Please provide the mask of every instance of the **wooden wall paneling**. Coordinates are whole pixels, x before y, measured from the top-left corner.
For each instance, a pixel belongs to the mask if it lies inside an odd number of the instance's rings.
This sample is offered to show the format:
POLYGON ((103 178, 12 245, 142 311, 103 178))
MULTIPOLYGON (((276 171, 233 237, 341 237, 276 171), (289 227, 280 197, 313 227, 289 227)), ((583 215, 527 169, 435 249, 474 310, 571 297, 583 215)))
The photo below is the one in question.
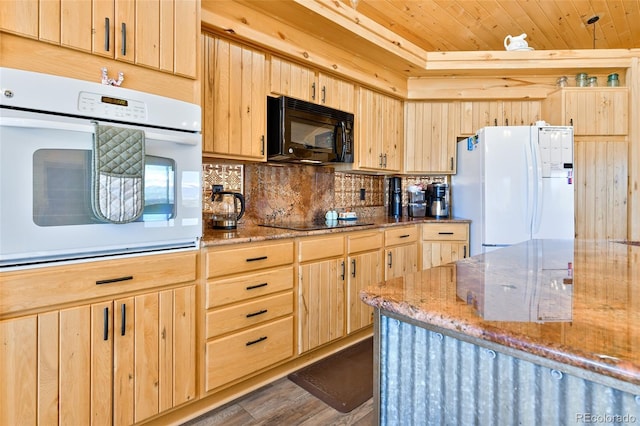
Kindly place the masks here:
POLYGON ((575 195, 576 237, 591 239, 625 239, 627 235, 627 143, 619 141, 585 140, 576 139, 574 147, 575 179, 575 195))

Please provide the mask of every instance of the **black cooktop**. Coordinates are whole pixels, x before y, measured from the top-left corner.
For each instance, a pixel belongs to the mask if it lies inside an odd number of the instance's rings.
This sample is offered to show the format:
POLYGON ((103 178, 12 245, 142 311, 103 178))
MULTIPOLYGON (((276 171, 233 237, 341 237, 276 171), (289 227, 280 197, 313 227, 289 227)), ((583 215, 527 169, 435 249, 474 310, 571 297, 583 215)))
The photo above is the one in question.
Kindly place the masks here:
POLYGON ((338 228, 344 228, 361 226, 372 225, 374 224, 371 222, 366 222, 358 220, 335 220, 337 221, 314 222, 284 222, 259 224, 259 226, 277 228, 291 230, 301 231, 324 230, 338 228))

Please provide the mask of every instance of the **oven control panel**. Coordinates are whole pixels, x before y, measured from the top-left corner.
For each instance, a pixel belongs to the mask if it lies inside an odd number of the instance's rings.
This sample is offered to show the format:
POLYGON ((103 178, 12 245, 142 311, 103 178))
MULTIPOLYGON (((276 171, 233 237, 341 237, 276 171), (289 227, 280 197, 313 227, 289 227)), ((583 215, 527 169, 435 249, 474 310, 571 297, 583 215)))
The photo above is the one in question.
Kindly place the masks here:
POLYGON ((95 117, 129 121, 133 120, 143 122, 147 121, 147 108, 144 102, 122 98, 118 98, 95 93, 81 91, 78 97, 78 110, 84 113, 95 117))

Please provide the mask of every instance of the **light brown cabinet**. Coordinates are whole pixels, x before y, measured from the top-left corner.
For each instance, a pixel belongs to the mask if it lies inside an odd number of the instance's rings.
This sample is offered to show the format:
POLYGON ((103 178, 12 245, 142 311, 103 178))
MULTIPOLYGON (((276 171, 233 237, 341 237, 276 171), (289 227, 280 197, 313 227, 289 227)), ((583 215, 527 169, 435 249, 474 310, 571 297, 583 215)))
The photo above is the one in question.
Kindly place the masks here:
POLYGON ((588 88, 565 88, 550 94, 543 104, 542 112, 546 120, 553 120, 553 124, 570 125, 574 127, 574 136, 612 136, 628 134, 629 95, 627 87, 588 88))
POLYGON ((358 90, 358 109, 355 119, 356 134, 355 145, 356 156, 353 168, 359 170, 363 170, 391 172, 399 172, 402 165, 403 155, 404 111, 402 101, 365 88, 361 87, 358 90))
POLYGON ((404 172, 414 174, 423 173, 456 174, 456 146, 459 115, 459 102, 439 102, 407 101, 405 105, 405 121, 404 172))
POLYGON ((293 287, 293 240, 243 244, 226 247, 222 246, 209 248, 206 253, 205 334, 205 363, 204 392, 211 392, 223 386, 250 376, 293 355, 294 304, 293 287))
POLYGON ((530 125, 541 119, 551 120, 541 113, 541 101, 509 101, 493 100, 491 101, 465 101, 460 103, 459 136, 465 136, 474 135, 480 128, 490 126, 511 126, 530 125))
POLYGON ((203 154, 222 158, 241 159, 260 161, 266 161, 266 143, 265 139, 266 125, 266 54, 238 43, 228 41, 203 32, 201 37, 202 57, 202 94, 203 154))
POLYGON ((418 244, 419 232, 417 226, 413 225, 404 227, 394 227, 384 231, 385 251, 384 249, 385 268, 384 279, 387 280, 392 278, 406 275, 410 273, 418 271, 418 244))
POLYGON ((196 78, 197 40, 200 28, 199 1, 183 0, 164 1, 158 0, 96 0, 79 2, 35 0, 10 0, 0 2, 0 30, 9 32, 50 43, 191 78, 196 78))
POLYGON ((347 313, 347 335, 373 323, 373 308, 362 301, 359 295, 360 291, 370 285, 382 282, 383 278, 382 261, 383 233, 377 230, 350 233, 346 236, 347 252, 347 299, 346 303, 347 313))
POLYGON ((430 223, 421 225, 421 231, 422 235, 421 239, 422 261, 421 269, 427 269, 445 264, 468 257, 469 253, 469 224, 465 223, 430 223))
MULTIPOLYGON (((5 378, 0 385, 0 424, 133 424, 195 399, 196 395, 195 363, 196 359, 195 332, 196 299, 195 295, 196 253, 184 253, 176 255, 163 255, 137 259, 118 260, 13 273, 3 276, 9 287, 4 293, 13 301, 29 297, 11 294, 21 290, 15 284, 23 279, 28 294, 34 283, 48 282, 50 288, 32 295, 32 299, 47 299, 47 293, 56 293, 67 290, 67 300, 85 300, 102 278, 127 277, 124 285, 119 281, 98 285, 106 286, 105 294, 126 293, 157 278, 156 273, 175 283, 173 287, 87 303, 69 303, 58 309, 41 311, 0 321, 0 361, 5 378), (85 269, 89 269, 93 282, 87 282, 85 269)), ((17 309, 31 309, 24 305, 12 305, 17 309)), ((12 310, 2 310, 2 316, 12 310)))
POLYGON ((352 113, 355 111, 355 87, 353 83, 337 78, 325 73, 272 55, 270 62, 270 92, 275 95, 283 95, 311 102, 352 113))

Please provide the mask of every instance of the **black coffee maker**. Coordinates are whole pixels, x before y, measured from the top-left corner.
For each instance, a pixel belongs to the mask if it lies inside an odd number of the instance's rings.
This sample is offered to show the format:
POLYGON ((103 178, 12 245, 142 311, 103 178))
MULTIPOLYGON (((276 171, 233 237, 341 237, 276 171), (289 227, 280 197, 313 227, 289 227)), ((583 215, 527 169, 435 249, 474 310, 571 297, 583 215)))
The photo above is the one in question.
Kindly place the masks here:
POLYGON ((391 217, 402 217, 402 179, 399 177, 391 177, 388 182, 389 186, 389 191, 388 214, 391 217))

